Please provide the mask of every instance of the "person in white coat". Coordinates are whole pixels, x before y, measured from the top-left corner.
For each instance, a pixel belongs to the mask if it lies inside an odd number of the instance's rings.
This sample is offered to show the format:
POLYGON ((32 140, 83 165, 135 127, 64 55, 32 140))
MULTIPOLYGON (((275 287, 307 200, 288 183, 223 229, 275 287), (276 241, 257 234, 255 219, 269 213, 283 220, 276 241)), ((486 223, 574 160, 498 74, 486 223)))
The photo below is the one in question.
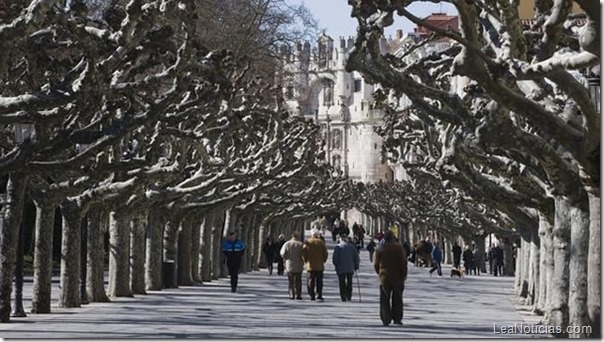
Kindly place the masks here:
POLYGON ((304 267, 304 262, 302 258, 302 253, 303 243, 301 242, 300 233, 294 232, 291 239, 284 243, 280 251, 281 256, 285 262, 285 270, 288 276, 288 280, 289 298, 301 300, 302 298, 301 292, 302 290, 302 274, 304 267))

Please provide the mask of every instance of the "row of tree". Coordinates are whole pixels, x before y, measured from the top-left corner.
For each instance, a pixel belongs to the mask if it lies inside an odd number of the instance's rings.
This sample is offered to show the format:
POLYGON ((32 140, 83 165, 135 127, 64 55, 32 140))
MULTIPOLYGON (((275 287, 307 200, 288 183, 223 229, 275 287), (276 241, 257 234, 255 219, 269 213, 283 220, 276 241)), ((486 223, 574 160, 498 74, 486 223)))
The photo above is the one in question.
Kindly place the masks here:
POLYGON ((267 75, 275 45, 304 34, 297 31, 287 37, 287 26, 297 26, 299 18, 313 24, 303 7, 293 9, 280 0, 220 1, 96 1, 72 1, 34 0, 30 3, 16 2, 0 13, 0 44, 4 52, 0 58, 0 176, 3 180, 0 225, 0 321, 9 322, 12 284, 24 203, 30 200, 36 204, 32 312, 47 313, 51 311, 52 251, 56 212, 61 215, 60 307, 77 307, 89 301, 107 301, 110 297, 139 295, 147 291, 208 281, 225 275, 220 249, 221 241, 227 230, 237 229, 249 245, 243 270, 258 268, 262 243, 268 233, 291 234, 294 229, 301 230, 306 219, 321 211, 337 209, 337 202, 343 202, 351 184, 322 162, 319 127, 311 121, 288 115, 279 88, 259 76, 267 75), (105 289, 104 272, 108 262, 109 282, 105 289), (250 48, 254 58, 245 57, 250 48))
MULTIPOLYGON (((399 184, 389 189, 375 189, 371 192, 383 199, 383 210, 394 216, 409 218, 433 215, 440 216, 441 222, 437 227, 453 230, 457 234, 480 234, 497 230, 499 234, 520 235, 516 271, 516 292, 539 313, 544 313, 544 322, 559 326, 592 326, 592 336, 600 336, 600 113, 589 93, 584 76, 574 71, 583 71, 597 65, 600 59, 600 8, 597 2, 576 0, 584 13, 571 14, 572 0, 535 1, 535 18, 528 24, 519 18, 516 1, 450 1, 459 13, 460 29, 436 27, 409 12, 406 6, 415 1, 351 1, 352 13, 360 25, 354 51, 348 62, 348 68, 360 71, 366 79, 381 84, 384 92, 376 97, 388 115, 381 132, 385 139, 384 147, 391 161, 405 165, 412 174, 412 182, 399 184), (434 32, 432 37, 398 54, 382 54, 379 47, 386 27, 393 24, 396 16, 401 16, 434 32), (420 58, 405 58, 413 52, 444 37, 451 42, 447 48, 420 58), (402 96, 410 99, 412 106, 403 108, 397 105, 402 96), (463 89, 454 89, 453 84, 464 84, 463 89)), ((570 336, 585 337, 586 332, 570 336)))

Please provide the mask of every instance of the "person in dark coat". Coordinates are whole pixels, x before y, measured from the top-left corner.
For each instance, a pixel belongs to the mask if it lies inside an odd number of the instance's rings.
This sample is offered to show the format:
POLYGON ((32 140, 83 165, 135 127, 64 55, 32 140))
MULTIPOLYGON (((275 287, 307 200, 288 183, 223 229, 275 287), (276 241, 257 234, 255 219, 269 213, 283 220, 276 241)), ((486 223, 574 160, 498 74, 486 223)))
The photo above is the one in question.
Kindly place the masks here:
POLYGON ((269 275, 272 275, 273 271, 273 264, 277 258, 278 252, 279 251, 278 246, 273 240, 272 236, 268 236, 263 247, 263 252, 265 255, 266 262, 267 264, 267 268, 269 272, 269 275))
POLYGON ((466 272, 467 275, 471 275, 470 274, 474 269, 474 258, 471 248, 470 250, 470 246, 466 246, 465 250, 463 253, 462 257, 464 261, 464 265, 466 272))
POLYGON ((497 243, 493 249, 494 271, 494 276, 503 276, 504 254, 503 250, 498 243, 497 243))
POLYGON ((462 251, 461 247, 459 246, 457 242, 454 242, 454 244, 452 248, 453 258, 453 266, 454 268, 458 268, 460 267, 462 251))
POLYGON ((407 276, 407 265, 405 252, 401 244, 396 242, 396 238, 391 231, 387 231, 384 236, 384 244, 379 247, 376 252, 374 262, 374 268, 380 279, 380 317, 384 326, 388 326, 391 322, 397 325, 402 325, 403 313, 403 296, 404 286, 407 276))
POLYGON ((372 237, 370 241, 367 245, 366 248, 368 250, 369 254, 370 262, 373 263, 373 256, 377 245, 372 237))
POLYGON ((432 256, 433 266, 429 271, 430 275, 436 270, 439 276, 442 276, 441 264, 442 260, 442 252, 441 250, 438 242, 435 242, 433 246, 432 252, 432 256))
POLYGON ((235 293, 237 291, 238 279, 238 275, 241 263, 241 260, 246 247, 244 242, 238 238, 237 232, 231 230, 227 239, 225 239, 222 245, 222 251, 225 257, 226 262, 228 270, 230 276, 231 292, 235 293))
MULTIPOLYGON (((284 275, 285 268, 284 261, 284 260, 280 253, 277 253, 276 257, 277 265, 277 275, 284 275)), ((281 251, 281 249, 286 242, 284 234, 280 234, 276 243, 276 249, 277 251, 281 251)))
POLYGON ((352 283, 354 272, 358 270, 360 261, 359 254, 354 246, 348 242, 346 236, 341 235, 339 244, 335 246, 332 257, 332 261, 335 267, 336 272, 338 276, 339 288, 340 297, 342 301, 350 301, 352 297, 353 287, 352 283))

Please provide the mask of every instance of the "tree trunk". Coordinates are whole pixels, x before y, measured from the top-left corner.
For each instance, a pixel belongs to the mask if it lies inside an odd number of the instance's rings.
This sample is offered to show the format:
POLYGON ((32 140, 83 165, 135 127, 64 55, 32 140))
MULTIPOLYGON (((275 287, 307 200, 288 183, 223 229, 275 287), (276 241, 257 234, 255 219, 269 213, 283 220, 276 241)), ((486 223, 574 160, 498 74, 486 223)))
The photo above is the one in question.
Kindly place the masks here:
POLYGON ((514 261, 514 257, 513 240, 509 239, 508 240, 504 242, 503 246, 504 252, 504 275, 509 276, 515 276, 516 272, 515 274, 514 268, 515 266, 514 261))
POLYGON ((163 283, 165 288, 177 288, 177 270, 176 264, 178 253, 178 241, 179 229, 181 220, 177 217, 171 217, 166 223, 164 227, 163 244, 163 283))
MULTIPOLYGON (((589 325, 589 317, 587 307, 587 288, 588 266, 589 230, 589 218, 590 220, 589 205, 587 196, 583 191, 583 196, 576 202, 572 204, 570 211, 571 231, 569 273, 569 296, 568 300, 569 318, 569 324, 573 327, 583 327, 589 325)), ((571 332, 568 337, 579 338, 584 338, 588 337, 587 332, 571 332)))
POLYGON ((81 260, 80 263, 80 290, 81 304, 89 304, 89 301, 86 289, 87 270, 87 247, 88 225, 87 214, 81 221, 80 255, 81 260))
POLYGON ((514 288, 516 293, 520 298, 520 294, 522 291, 522 263, 521 261, 523 257, 524 249, 523 241, 521 238, 519 246, 517 246, 516 250, 517 256, 516 254, 515 267, 515 277, 514 288))
POLYGON ((544 237, 542 240, 542 245, 545 245, 544 253, 542 257, 545 269, 541 271, 545 273, 545 292, 546 297, 545 304, 545 312, 543 321, 549 323, 552 316, 552 302, 553 296, 549 294, 553 293, 554 262, 553 226, 552 223, 553 219, 545 217, 544 221, 545 227, 545 232, 544 237))
POLYGON ((88 222, 87 251, 87 266, 86 289, 89 301, 94 302, 110 302, 105 290, 104 279, 105 252, 104 245, 104 234, 108 226, 108 214, 98 209, 93 209, 88 212, 87 218, 88 222))
POLYGON ((524 235, 522 240, 523 250, 523 256, 521 260, 521 265, 522 270, 521 279, 522 279, 520 296, 524 298, 528 298, 529 294, 529 284, 531 253, 530 232, 528 236, 524 235))
POLYGON ((60 283, 61 287, 59 301, 59 306, 68 308, 81 306, 80 284, 80 263, 81 223, 82 213, 75 203, 71 201, 65 201, 61 206, 61 210, 63 218, 62 245, 61 250, 61 262, 60 283))
POLYGON ((145 287, 145 237, 146 221, 147 215, 135 215, 130 222, 131 226, 130 253, 130 287, 133 294, 146 294, 145 287))
POLYGON ((533 311, 538 314, 542 315, 546 312, 547 300, 547 295, 548 269, 548 263, 547 258, 551 257, 548 253, 549 246, 552 242, 547 240, 551 238, 551 226, 543 214, 539 214, 539 230, 538 230, 540 245, 540 249, 539 253, 540 257, 539 262, 539 280, 538 295, 535 306, 533 311), (548 228, 550 232, 548 237, 548 228))
POLYGON ((222 210, 217 211, 212 223, 212 262, 212 279, 218 279, 225 276, 222 274, 223 260, 221 246, 223 235, 223 223, 225 212, 222 210))
POLYGON ((31 313, 51 313, 51 307, 52 269, 52 252, 55 212, 55 208, 53 204, 41 200, 35 202, 36 206, 35 246, 34 265, 34 276, 31 313))
POLYGON ((192 278, 193 284, 200 284, 202 283, 200 275, 200 257, 201 227, 201 223, 198 219, 194 219, 191 224, 191 242, 190 240, 191 248, 191 264, 190 271, 192 278))
POLYGON ((192 243, 191 245, 192 237, 192 218, 185 218, 181 224, 181 230, 178 236, 178 260, 177 264, 178 280, 178 285, 189 286, 193 284, 191 273, 191 263, 192 243))
POLYGON ((601 205, 599 187, 592 189, 588 189, 589 205, 590 218, 589 235, 588 275, 588 310, 592 332, 590 337, 597 338, 601 338, 601 263, 601 236, 600 215, 601 205))
MULTIPOLYGON (((567 198, 558 195, 555 199, 555 218, 553 232, 554 264, 554 272, 552 285, 551 300, 550 302, 552 306, 551 319, 550 324, 562 327, 564 328, 568 326, 569 318, 568 314, 569 282, 570 241, 571 229, 570 205, 567 198)), ((559 336, 563 337, 567 335, 563 333, 559 336)))
POLYGON ((214 210, 208 212, 208 213, 204 218, 202 225, 200 240, 200 267, 199 271, 200 277, 202 282, 210 282, 212 279, 212 233, 214 218, 214 210))
POLYGON ((152 206, 149 210, 146 231, 145 267, 145 278, 146 290, 160 290, 163 288, 162 275, 162 238, 164 222, 161 211, 152 206))
POLYGON ((534 305, 533 311, 537 313, 540 311, 537 308, 538 305, 537 300, 539 295, 540 277, 540 242, 538 233, 538 229, 534 228, 535 229, 531 229, 530 258, 529 283, 528 281, 529 287, 527 297, 527 305, 534 305))
POLYGON ((256 215, 256 220, 254 220, 254 224, 250 227, 254 245, 254 248, 251 250, 252 254, 252 263, 250 269, 254 271, 260 271, 260 260, 262 256, 262 243, 264 242, 261 237, 260 226, 261 222, 260 215, 256 215))
POLYGON ((1 225, 0 229, 2 234, 0 240, 0 321, 5 323, 10 321, 11 305, 12 283, 15 269, 16 256, 16 252, 22 216, 24 201, 24 191, 27 181, 26 176, 18 174, 11 174, 8 181, 6 199, 3 205, 0 223, 1 225))
POLYGON ((266 232, 266 223, 262 223, 256 230, 257 230, 256 237, 257 235, 257 242, 255 248, 255 252, 256 256, 254 261, 257 269, 261 267, 266 267, 266 260, 264 260, 263 256, 262 248, 267 235, 266 232))
POLYGON ((110 248, 109 263, 109 273, 108 292, 110 297, 132 297, 133 295, 130 286, 130 267, 129 263, 130 247, 130 218, 121 212, 111 211, 109 215, 110 248))

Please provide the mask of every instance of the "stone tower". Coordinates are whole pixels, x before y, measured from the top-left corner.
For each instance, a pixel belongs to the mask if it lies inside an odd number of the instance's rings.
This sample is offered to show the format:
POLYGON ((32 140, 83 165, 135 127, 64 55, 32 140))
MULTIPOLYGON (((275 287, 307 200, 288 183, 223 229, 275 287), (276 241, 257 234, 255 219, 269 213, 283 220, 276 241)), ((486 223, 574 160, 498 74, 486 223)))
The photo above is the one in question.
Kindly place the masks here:
MULTIPOLYGON (((346 72, 345 64, 354 42, 352 38, 340 37, 336 45, 332 38, 324 33, 318 38, 316 46, 311 49, 308 42, 303 45, 299 44, 293 51, 282 49, 284 63, 282 72, 278 74, 289 109, 293 113, 314 119, 320 124, 325 141, 326 155, 326 162, 336 166, 353 180, 368 183, 383 181, 392 181, 393 171, 388 165, 382 162, 381 153, 381 138, 374 132, 374 128, 382 124, 382 113, 374 107, 373 93, 376 87, 365 82, 358 72, 346 72)), ((358 222, 368 226, 367 218, 355 209, 343 214, 350 223, 358 222)))

